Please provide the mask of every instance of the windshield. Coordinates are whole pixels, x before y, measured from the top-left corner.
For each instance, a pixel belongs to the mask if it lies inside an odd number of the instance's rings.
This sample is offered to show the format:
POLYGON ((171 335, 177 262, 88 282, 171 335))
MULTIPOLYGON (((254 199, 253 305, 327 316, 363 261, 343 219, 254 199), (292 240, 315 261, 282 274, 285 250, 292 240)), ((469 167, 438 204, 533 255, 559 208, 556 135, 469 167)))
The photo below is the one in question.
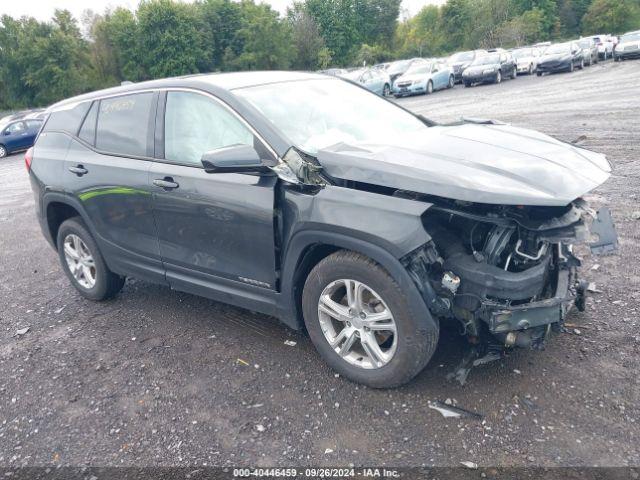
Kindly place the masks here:
POLYGON ((431 64, 419 64, 413 66, 409 68, 405 74, 405 75, 414 74, 426 74, 430 72, 431 70, 431 64))
POLYGON ((454 54, 450 57, 450 61, 453 62, 467 62, 473 60, 475 55, 473 51, 469 51, 465 52, 459 52, 454 54))
POLYGON ((565 53, 569 53, 570 49, 570 48, 569 44, 556 44, 550 46, 545 50, 545 54, 554 54, 565 53))
POLYGON ((355 70, 351 72, 347 72, 340 75, 341 77, 346 78, 352 80, 358 80, 365 70, 361 69, 357 70, 355 70))
POLYGON ((389 73, 401 72, 406 70, 409 66, 411 62, 410 60, 407 60, 403 61, 398 61, 391 64, 387 69, 389 73))
POLYGON ((627 42, 640 41, 640 32, 636 33, 630 34, 627 34, 622 36, 620 40, 620 42, 627 42))
POLYGON ((402 145, 405 138, 427 130, 427 126, 416 117, 391 103, 361 88, 340 80, 328 78, 322 79, 263 85, 234 90, 235 94, 245 99, 256 108, 281 132, 296 146, 306 152, 313 155, 319 150, 342 142, 347 143, 361 142, 390 145, 402 145))
POLYGON ((529 49, 519 49, 521 50, 516 50, 512 52, 512 54, 515 59, 527 57, 531 57, 533 52, 529 49))
POLYGON ((472 64, 473 65, 480 65, 495 64, 499 63, 499 55, 497 54, 493 54, 495 55, 490 55, 482 56, 476 59, 472 64))

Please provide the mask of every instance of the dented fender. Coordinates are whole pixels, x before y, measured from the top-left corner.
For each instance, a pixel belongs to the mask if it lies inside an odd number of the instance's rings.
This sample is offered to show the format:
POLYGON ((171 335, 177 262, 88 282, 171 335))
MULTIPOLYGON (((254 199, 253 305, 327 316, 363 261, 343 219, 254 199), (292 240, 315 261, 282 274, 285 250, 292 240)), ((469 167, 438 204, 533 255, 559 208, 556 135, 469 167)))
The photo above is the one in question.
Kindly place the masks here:
POLYGON ((399 259, 428 242, 430 237, 422 225, 421 215, 430 207, 429 203, 387 196, 328 185, 313 194, 283 185, 279 194, 279 211, 282 255, 281 260, 283 303, 279 317, 292 328, 299 328, 301 317, 296 300, 305 281, 296 274, 299 265, 304 262, 307 251, 313 247, 322 244, 359 252, 374 260, 387 270, 406 295, 413 311, 428 321, 437 325, 414 281, 399 259))
POLYGON ((430 237, 423 226, 421 216, 432 204, 421 201, 395 197, 330 185, 326 185, 313 195, 294 189, 284 188, 283 216, 285 221, 283 236, 284 251, 289 240, 300 231, 311 229, 351 236, 381 247, 398 259, 429 241, 430 237))

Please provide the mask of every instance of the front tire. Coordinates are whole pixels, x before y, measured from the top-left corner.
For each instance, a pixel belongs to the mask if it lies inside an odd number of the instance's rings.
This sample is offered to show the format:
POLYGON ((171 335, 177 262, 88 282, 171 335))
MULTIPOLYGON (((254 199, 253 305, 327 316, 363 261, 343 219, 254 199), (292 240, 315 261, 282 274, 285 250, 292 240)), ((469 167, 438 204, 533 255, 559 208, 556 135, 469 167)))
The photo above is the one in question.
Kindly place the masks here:
POLYGON ((498 84, 501 83, 502 79, 502 76, 501 71, 498 71, 495 78, 494 83, 498 84))
POLYGON ((585 65, 584 64, 584 59, 582 59, 580 63, 579 68, 581 70, 583 70, 585 65))
POLYGON ((429 80, 426 87, 426 94, 430 94, 433 93, 433 84, 431 80, 429 80))
POLYGON ((102 301, 113 297, 121 290, 125 282, 125 278, 115 274, 109 270, 103 258, 95 241, 80 217, 74 217, 63 222, 58 230, 57 239, 57 247, 62 268, 74 287, 86 298, 96 301, 102 301))
POLYGON ((455 79, 453 75, 452 74, 449 78, 449 81, 447 87, 448 88, 450 89, 454 87, 455 83, 455 79))
POLYGON ((389 97, 391 94, 391 89, 389 85, 390 84, 385 84, 383 88, 383 97, 389 97))
POLYGON ((471 87, 471 82, 466 82, 465 80, 464 85, 467 88, 471 87))
POLYGON ((333 370, 351 380, 375 388, 392 388, 408 382, 424 368, 435 351, 439 334, 438 324, 432 319, 423 317, 412 311, 406 295, 392 277, 377 263, 365 256, 355 252, 342 250, 327 257, 317 264, 310 273, 305 283, 302 298, 302 305, 305 324, 311 339, 320 354, 333 370))
POLYGON ((0 144, 0 158, 3 158, 7 156, 8 154, 8 152, 5 146, 0 144))

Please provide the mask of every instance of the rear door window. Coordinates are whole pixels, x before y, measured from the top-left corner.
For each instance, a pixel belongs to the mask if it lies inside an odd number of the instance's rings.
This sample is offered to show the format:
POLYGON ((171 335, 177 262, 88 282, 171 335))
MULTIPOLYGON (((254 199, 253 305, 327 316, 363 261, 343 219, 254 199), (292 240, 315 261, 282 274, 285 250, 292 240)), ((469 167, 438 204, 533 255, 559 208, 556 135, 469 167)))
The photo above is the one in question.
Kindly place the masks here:
POLYGON ((150 128, 150 117, 153 104, 154 93, 145 93, 126 95, 101 100, 99 105, 95 148, 105 152, 137 157, 152 156, 152 152, 149 152, 148 143, 150 128))

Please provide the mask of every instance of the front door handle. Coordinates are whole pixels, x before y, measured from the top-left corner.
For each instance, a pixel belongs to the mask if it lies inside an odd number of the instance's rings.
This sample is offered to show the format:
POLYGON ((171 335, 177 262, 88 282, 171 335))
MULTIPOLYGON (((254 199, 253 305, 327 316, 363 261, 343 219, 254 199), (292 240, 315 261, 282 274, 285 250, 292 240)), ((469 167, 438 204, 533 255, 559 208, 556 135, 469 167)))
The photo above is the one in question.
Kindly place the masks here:
POLYGON ((78 166, 73 166, 68 169, 71 172, 75 174, 80 177, 88 173, 88 170, 81 165, 76 165, 78 166))
POLYGON ((154 185, 162 188, 166 190, 168 190, 175 189, 179 187, 178 183, 174 182, 172 177, 165 177, 162 179, 154 179, 153 182, 154 185))

